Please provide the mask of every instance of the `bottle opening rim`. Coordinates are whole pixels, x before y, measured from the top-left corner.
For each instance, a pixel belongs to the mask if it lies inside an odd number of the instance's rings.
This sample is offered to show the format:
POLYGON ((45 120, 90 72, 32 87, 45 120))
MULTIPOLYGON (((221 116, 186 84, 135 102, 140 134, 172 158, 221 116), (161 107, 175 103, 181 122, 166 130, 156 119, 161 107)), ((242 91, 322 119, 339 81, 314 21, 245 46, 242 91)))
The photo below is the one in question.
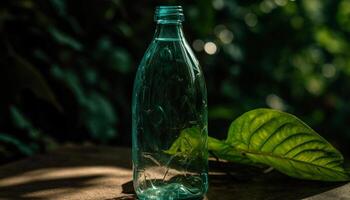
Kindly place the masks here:
POLYGON ((169 23, 176 22, 180 22, 184 21, 184 16, 182 6, 157 6, 156 9, 154 19, 155 21, 164 23, 169 22, 169 23))

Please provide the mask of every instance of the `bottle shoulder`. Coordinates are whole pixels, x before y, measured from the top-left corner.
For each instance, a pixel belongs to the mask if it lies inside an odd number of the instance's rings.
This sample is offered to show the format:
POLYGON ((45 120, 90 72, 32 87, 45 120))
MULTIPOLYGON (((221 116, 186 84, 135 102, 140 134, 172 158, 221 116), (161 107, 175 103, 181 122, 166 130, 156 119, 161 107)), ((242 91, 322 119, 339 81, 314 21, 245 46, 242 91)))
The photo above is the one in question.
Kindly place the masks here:
POLYGON ((145 53, 139 66, 137 71, 136 78, 134 84, 136 88, 141 87, 145 87, 156 82, 165 86, 169 84, 178 84, 182 87, 186 87, 192 85, 195 87, 205 87, 205 82, 202 70, 197 59, 188 44, 185 40, 177 41, 165 41, 153 40, 145 53), (201 86, 194 86, 199 85, 201 86))
POLYGON ((162 40, 154 39, 149 46, 146 51, 140 63, 139 68, 148 68, 157 67, 160 65, 164 65, 164 67, 187 67, 192 68, 196 71, 201 71, 199 63, 196 57, 186 41, 185 39, 177 40, 162 40))

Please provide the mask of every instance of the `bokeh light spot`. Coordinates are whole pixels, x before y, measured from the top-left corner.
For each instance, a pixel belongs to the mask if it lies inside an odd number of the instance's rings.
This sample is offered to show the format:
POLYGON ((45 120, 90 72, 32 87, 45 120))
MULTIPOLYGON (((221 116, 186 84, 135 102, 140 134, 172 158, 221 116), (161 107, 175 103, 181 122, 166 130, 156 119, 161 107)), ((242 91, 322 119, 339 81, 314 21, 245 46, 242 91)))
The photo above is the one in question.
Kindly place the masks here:
POLYGON ((205 52, 210 55, 212 55, 216 53, 217 49, 217 47, 215 43, 213 42, 207 42, 206 44, 205 42, 204 48, 205 52))
POLYGON ((194 49, 194 50, 199 52, 203 50, 204 46, 204 42, 202 40, 198 39, 197 39, 193 41, 192 46, 194 49))
POLYGON ((269 0, 265 0, 261 2, 259 6, 261 11, 265 13, 268 13, 272 11, 276 6, 277 5, 273 2, 275 1, 269 0))
POLYGON ((318 78, 310 78, 307 83, 306 88, 311 94, 316 95, 320 95, 322 91, 323 87, 323 82, 318 78))
POLYGON ((285 6, 288 2, 288 0, 275 0, 275 3, 279 6, 285 6))
POLYGON ((226 29, 222 30, 218 35, 219 39, 223 42, 221 43, 227 44, 231 43, 234 37, 232 32, 230 30, 226 29))
POLYGON ((212 4, 214 9, 219 10, 223 9, 225 5, 225 4, 224 0, 213 0, 212 4))
POLYGON ((249 14, 246 14, 244 19, 245 19, 246 24, 250 27, 252 27, 256 26, 257 22, 257 17, 256 15, 252 13, 247 13, 249 14))
POLYGON ((330 64, 325 64, 324 66, 323 64, 322 71, 322 75, 323 73, 324 77, 329 78, 331 78, 335 76, 336 72, 336 67, 335 69, 334 65, 330 64))
POLYGON ((269 94, 266 98, 266 104, 270 107, 274 109, 280 110, 283 111, 287 108, 286 107, 283 101, 283 99, 282 99, 278 96, 274 94, 269 94))
POLYGON ((220 24, 216 26, 215 25, 214 31, 215 35, 219 36, 218 35, 224 30, 227 29, 225 25, 221 24, 220 24))

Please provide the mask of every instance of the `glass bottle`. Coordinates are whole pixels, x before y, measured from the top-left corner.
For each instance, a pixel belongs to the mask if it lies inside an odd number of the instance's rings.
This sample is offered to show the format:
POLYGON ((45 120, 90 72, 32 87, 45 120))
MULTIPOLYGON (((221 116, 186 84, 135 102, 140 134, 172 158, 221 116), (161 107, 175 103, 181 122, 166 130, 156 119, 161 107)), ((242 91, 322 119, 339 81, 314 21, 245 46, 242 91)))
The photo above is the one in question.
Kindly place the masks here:
POLYGON ((184 17, 181 6, 161 6, 156 8, 155 19, 157 26, 153 40, 146 52, 139 66, 134 84, 132 107, 132 138, 133 178, 135 190, 139 199, 144 200, 161 200, 202 199, 208 188, 207 134, 207 99, 206 88, 203 74, 198 62, 184 37, 182 29, 182 24, 184 17), (183 151, 169 150, 180 137, 192 133, 192 139, 183 138, 181 145, 187 150, 183 151))

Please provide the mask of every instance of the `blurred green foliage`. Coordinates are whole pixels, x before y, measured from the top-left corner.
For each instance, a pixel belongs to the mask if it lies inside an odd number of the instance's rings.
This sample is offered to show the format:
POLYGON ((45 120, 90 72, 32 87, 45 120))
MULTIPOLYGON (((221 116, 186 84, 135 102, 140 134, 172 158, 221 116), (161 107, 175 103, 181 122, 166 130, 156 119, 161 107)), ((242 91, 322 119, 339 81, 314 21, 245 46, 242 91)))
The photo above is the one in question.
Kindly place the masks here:
MULTIPOLYGON (((126 145, 130 144, 130 103, 133 81, 137 65, 151 40, 155 26, 153 15, 155 6, 167 3, 163 1, 146 1, 102 0, 73 1, 63 0, 13 0, 0 2, 1 61, 0 81, 0 162, 4 162, 50 149, 66 142, 126 145)), ((339 148, 346 149, 346 144, 350 137, 350 129, 346 128, 350 121, 350 108, 348 104, 350 97, 350 0, 251 0, 247 1, 229 0, 194 0, 192 1, 169 1, 184 6, 186 19, 184 26, 186 37, 193 47, 205 73, 209 97, 209 134, 223 139, 231 121, 244 112, 257 107, 269 107, 293 113, 309 124, 339 148)))

